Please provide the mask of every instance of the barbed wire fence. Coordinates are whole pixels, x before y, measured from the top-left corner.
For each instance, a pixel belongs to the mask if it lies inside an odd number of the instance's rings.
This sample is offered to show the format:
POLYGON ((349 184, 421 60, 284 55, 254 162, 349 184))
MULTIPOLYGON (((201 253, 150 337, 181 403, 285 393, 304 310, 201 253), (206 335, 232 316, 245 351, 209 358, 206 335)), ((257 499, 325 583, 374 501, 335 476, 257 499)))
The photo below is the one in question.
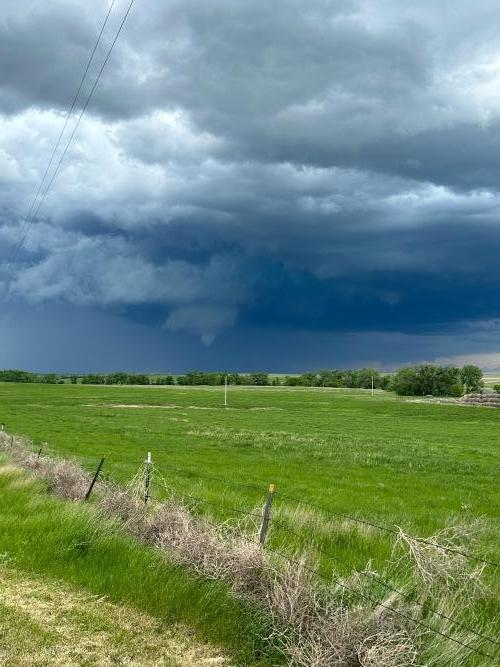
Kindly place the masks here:
MULTIPOLYGON (((162 465, 162 469, 168 469, 176 473, 189 477, 217 481, 228 487, 256 491, 262 495, 262 511, 246 510, 217 501, 186 493, 178 494, 172 487, 159 470, 155 467, 155 477, 166 491, 199 505, 207 505, 237 515, 259 520, 258 536, 252 538, 238 529, 232 529, 235 536, 243 539, 254 545, 259 544, 268 551, 290 564, 306 568, 316 578, 330 584, 334 584, 351 594, 375 605, 467 650, 480 656, 495 660, 494 656, 458 638, 437 629, 420 619, 414 617, 348 585, 337 577, 325 575, 321 570, 306 565, 286 552, 271 546, 267 538, 270 527, 286 532, 301 542, 309 539, 308 535, 302 534, 271 513, 275 498, 320 510, 326 516, 341 519, 395 536, 401 534, 399 529, 336 511, 287 494, 280 493, 271 483, 265 498, 265 488, 259 485, 232 481, 222 477, 182 468, 178 466, 162 465)), ((384 589, 393 593, 416 606, 427 614, 448 622, 458 629, 468 632, 478 639, 495 647, 500 647, 500 640, 481 633, 468 625, 424 602, 417 601, 408 593, 395 586, 374 572, 356 568, 353 564, 315 543, 314 547, 316 551, 331 562, 335 562, 366 579, 380 584, 384 589)), ((451 552, 469 561, 478 563, 496 569, 500 568, 500 563, 462 550, 443 545, 431 539, 412 537, 416 541, 424 543, 444 552, 451 552)), ((204 520, 214 527, 218 527, 216 523, 210 521, 204 516, 204 520)))
MULTIPOLYGON (((464 631, 497 650, 500 645, 500 640, 482 633, 471 626, 441 611, 426 601, 422 602, 375 572, 358 568, 354 564, 316 542, 311 546, 310 535, 303 533, 287 524, 280 516, 278 503, 292 503, 299 507, 313 508, 327 518, 346 521, 396 537, 400 534, 400 529, 334 510, 307 500, 283 493, 272 484, 267 486, 241 482, 179 466, 162 464, 161 469, 155 465, 149 451, 147 456, 127 486, 130 492, 147 504, 151 502, 159 504, 168 500, 177 500, 189 510, 199 512, 200 506, 205 506, 230 515, 246 519, 251 522, 252 535, 242 527, 241 520, 237 527, 224 523, 224 529, 234 536, 262 549, 291 565, 304 568, 317 580, 336 587, 357 598, 376 606, 466 650, 478 656, 498 662, 499 658, 472 644, 437 628, 422 620, 377 598, 375 594, 360 591, 334 574, 334 567, 329 575, 317 567, 308 566, 294 554, 276 546, 270 537, 280 531, 294 538, 294 546, 303 549, 307 540, 307 550, 312 547, 330 564, 335 563, 369 582, 374 582, 386 590, 409 602, 425 614, 448 622, 455 629, 464 631), (168 478, 164 476, 164 471, 186 478, 218 482, 230 489, 251 491, 257 494, 255 506, 250 509, 190 493, 179 492, 168 478), (155 486, 163 493, 156 494, 153 490, 155 486)), ((500 567, 500 562, 464 550, 441 544, 430 538, 412 537, 411 539, 447 553, 452 553, 471 563, 477 563, 497 571, 500 567)), ((99 461, 88 488, 81 501, 88 500, 97 484, 105 463, 104 456, 99 461)), ((40 447, 31 447, 37 460, 50 457, 49 446, 45 443, 40 447)), ((3 430, 1 434, 5 449, 15 448, 15 437, 3 430)), ((206 513, 201 512, 203 520, 216 529, 220 529, 222 523, 207 518, 206 513)))

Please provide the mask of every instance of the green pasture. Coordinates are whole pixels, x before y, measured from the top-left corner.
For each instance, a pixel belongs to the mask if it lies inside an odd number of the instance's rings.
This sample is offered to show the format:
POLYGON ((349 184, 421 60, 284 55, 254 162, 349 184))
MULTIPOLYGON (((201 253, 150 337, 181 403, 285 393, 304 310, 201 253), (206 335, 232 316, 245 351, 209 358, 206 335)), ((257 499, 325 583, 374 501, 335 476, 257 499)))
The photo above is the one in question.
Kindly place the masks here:
MULTIPOLYGON (((500 467, 500 411, 398 399, 390 394, 358 390, 230 387, 228 408, 224 408, 224 388, 162 387, 120 387, 69 385, 25 385, 0 384, 0 419, 9 431, 29 437, 37 448, 46 441, 50 452, 77 459, 91 471, 104 455, 106 476, 125 484, 141 471, 147 452, 151 450, 155 466, 153 496, 180 495, 196 510, 247 531, 250 539, 256 537, 258 518, 245 519, 242 513, 260 511, 270 482, 277 486, 268 546, 293 555, 306 550, 317 558, 320 573, 347 576, 355 569, 364 569, 368 562, 393 585, 413 591, 407 573, 391 559, 395 535, 347 519, 342 515, 428 537, 451 523, 474 525, 475 539, 464 548, 497 562, 500 542, 500 501, 497 484, 500 467)), ((499 570, 487 567, 484 576, 489 588, 457 612, 462 622, 485 622, 490 634, 499 635, 499 570)), ((388 592, 374 581, 369 593, 380 600, 388 592)))

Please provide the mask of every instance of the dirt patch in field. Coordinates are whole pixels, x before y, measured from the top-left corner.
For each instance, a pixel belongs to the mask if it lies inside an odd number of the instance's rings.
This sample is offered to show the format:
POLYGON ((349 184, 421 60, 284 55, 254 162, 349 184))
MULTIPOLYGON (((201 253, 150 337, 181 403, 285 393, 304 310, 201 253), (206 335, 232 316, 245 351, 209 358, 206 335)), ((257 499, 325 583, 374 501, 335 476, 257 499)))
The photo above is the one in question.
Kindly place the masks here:
POLYGON ((115 409, 161 409, 172 410, 176 409, 189 410, 209 410, 232 409, 228 408, 211 406, 198 406, 192 405, 188 406, 184 406, 172 404, 159 405, 149 404, 86 404, 86 407, 93 407, 115 409))
MULTIPOLYGON (((184 406, 173 404, 158 405, 150 404, 86 404, 85 407, 116 409, 161 409, 172 410, 176 409, 189 410, 214 411, 215 410, 234 410, 238 408, 227 406, 198 406, 194 405, 184 406)), ((251 407, 247 410, 254 411, 282 411, 284 408, 276 407, 251 407)))
POLYGON ((73 667, 86 665, 144 667, 229 667, 229 662, 211 647, 194 642, 188 629, 180 627, 167 627, 157 619, 129 607, 110 603, 105 599, 75 590, 58 582, 25 574, 6 565, 0 565, 1 590, 0 595, 0 664, 32 667, 58 664, 73 667))
POLYGON ((87 404, 86 407, 94 407, 114 409, 125 409, 129 408, 136 409, 181 409, 182 406, 171 404, 162 405, 142 404, 87 404))

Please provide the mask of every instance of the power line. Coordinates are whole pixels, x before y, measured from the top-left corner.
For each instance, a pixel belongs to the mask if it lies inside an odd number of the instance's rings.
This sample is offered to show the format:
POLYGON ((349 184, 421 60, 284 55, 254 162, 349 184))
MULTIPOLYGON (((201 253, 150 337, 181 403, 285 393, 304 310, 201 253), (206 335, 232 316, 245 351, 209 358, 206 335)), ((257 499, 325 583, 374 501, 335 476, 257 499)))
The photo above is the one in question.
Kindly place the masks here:
MULTIPOLYGON (((129 4, 108 51, 95 79, 91 89, 81 110, 76 123, 66 143, 50 179, 42 195, 40 200, 26 223, 25 228, 15 252, 13 262, 17 257, 19 252, 24 244, 30 229, 44 202, 58 174, 65 157, 92 98, 105 68, 132 8, 134 4, 135 0, 130 0, 129 4)), ((111 6, 109 13, 111 13, 111 6)))
MULTIPOLYGON (((116 0, 112 0, 104 20, 90 56, 88 60, 78 87, 66 116, 64 124, 61 130, 43 175, 25 218, 29 220, 35 206, 35 204, 42 190, 43 185, 51 167, 75 107, 86 78, 92 64, 103 34, 115 4, 116 0)), ((17 253, 12 260, 15 261, 17 253)))

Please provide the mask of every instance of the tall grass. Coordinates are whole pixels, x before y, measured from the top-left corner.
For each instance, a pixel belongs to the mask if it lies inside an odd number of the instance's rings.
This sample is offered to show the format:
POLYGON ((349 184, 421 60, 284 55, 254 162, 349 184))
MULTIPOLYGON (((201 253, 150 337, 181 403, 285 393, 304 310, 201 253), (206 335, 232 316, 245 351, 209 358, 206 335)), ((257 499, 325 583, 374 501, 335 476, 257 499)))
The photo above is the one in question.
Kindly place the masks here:
MULTIPOLYGON (((377 585, 387 580, 388 574, 374 572, 367 568, 344 577, 334 570, 329 586, 318 581, 314 562, 305 554, 276 565, 273 548, 267 553, 240 537, 234 538, 224 529, 191 514, 182 505, 171 502, 157 505, 151 510, 124 489, 104 487, 97 505, 100 515, 120 520, 120 525, 144 542, 151 544, 181 566, 189 566, 205 578, 230 586, 235 594, 258 603, 262 619, 274 619, 260 639, 272 636, 272 645, 280 647, 289 664, 299 667, 382 665, 389 667, 421 664, 443 666, 460 657, 462 665, 481 665, 486 653, 499 655, 493 642, 481 638, 475 633, 495 635, 493 624, 484 624, 479 617, 474 617, 475 631, 454 623, 460 616, 466 603, 471 608, 476 601, 490 594, 478 568, 470 567, 467 560, 452 551, 448 552, 417 542, 401 531, 399 542, 405 547, 397 562, 413 585, 401 592, 396 589, 377 591, 377 585)), ((12 452, 19 461, 44 476, 52 489, 66 497, 81 497, 81 484, 88 476, 76 466, 45 458, 40 461, 16 442, 12 452)), ((450 529, 440 539, 450 546, 467 536, 456 529, 450 529)), ((76 555, 87 554, 91 540, 80 540, 76 555)), ((102 529, 101 520, 94 515, 95 525, 102 529)))
POLYGON ((169 623, 182 623, 195 628, 200 637, 226 648, 240 665, 269 665, 279 663, 279 657, 266 640, 271 628, 270 621, 253 602, 233 596, 229 585, 221 581, 207 580, 186 567, 169 561, 159 551, 139 543, 124 533, 117 532, 113 524, 98 518, 92 508, 45 496, 45 483, 28 479, 12 469, 7 475, 5 469, 0 476, 0 554, 3 559, 28 572, 44 573, 116 602, 125 602, 169 623))

